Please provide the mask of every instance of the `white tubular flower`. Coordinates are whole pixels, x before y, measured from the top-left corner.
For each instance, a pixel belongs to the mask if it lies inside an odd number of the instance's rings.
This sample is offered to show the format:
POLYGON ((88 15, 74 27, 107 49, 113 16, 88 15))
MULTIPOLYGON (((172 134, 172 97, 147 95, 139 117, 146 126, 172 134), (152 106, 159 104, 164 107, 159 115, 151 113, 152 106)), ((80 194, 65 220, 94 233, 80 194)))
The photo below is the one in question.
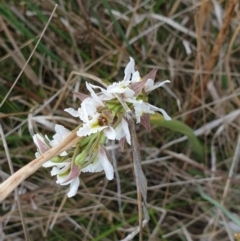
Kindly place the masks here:
MULTIPOLYGON (((78 188, 80 184, 80 180, 78 177, 74 179, 70 182, 70 189, 68 193, 67 194, 67 195, 69 198, 75 196, 77 192, 78 188)), ((62 185, 64 185, 63 183, 62 185)))
POLYGON ((38 133, 33 136, 33 140, 36 146, 37 146, 38 152, 35 153, 35 156, 38 157, 42 154, 49 150, 50 149, 49 145, 45 142, 44 138, 39 134, 38 133))
POLYGON ((80 180, 79 177, 80 171, 77 165, 74 164, 73 167, 70 161, 61 168, 58 166, 53 167, 51 174, 53 176, 57 175, 57 179, 56 183, 62 185, 66 185, 70 184, 70 189, 68 193, 67 194, 68 197, 71 197, 75 195, 77 191, 80 184, 80 180))
POLYGON ((112 180, 114 176, 114 172, 113 167, 108 158, 105 150, 102 146, 100 147, 99 148, 98 154, 97 156, 93 163, 90 164, 86 167, 81 170, 83 172, 90 172, 94 173, 96 172, 100 172, 104 170, 105 172, 106 177, 108 180, 112 180))
POLYGON ((95 100, 91 98, 86 98, 81 104, 81 106, 77 111, 72 108, 68 108, 64 110, 74 117, 78 117, 84 122, 88 122, 89 120, 89 118, 93 117, 97 112, 97 108, 100 107, 96 101, 95 103, 95 100))
POLYGON ((128 123, 124 117, 123 117, 121 121, 117 127, 115 128, 116 136, 116 140, 120 140, 119 141, 123 138, 127 138, 126 139, 129 145, 131 145, 131 138, 129 129, 128 124, 128 123))
POLYGON ((82 136, 88 136, 95 133, 103 131, 108 139, 113 140, 116 138, 116 134, 113 128, 109 125, 108 126, 107 120, 98 113, 96 114, 95 114, 91 120, 84 124, 83 125, 77 132, 77 135, 81 137, 82 136), (101 119, 102 120, 103 120, 102 122, 106 122, 105 124, 101 123, 101 119))
POLYGON ((141 118, 144 114, 154 114, 154 111, 152 111, 149 104, 145 102, 144 102, 141 100, 137 101, 135 101, 133 102, 135 113, 136 121, 137 125, 139 122, 140 124, 141 118))
MULTIPOLYGON (((101 96, 98 96, 94 91, 92 87, 93 85, 90 84, 86 82, 86 86, 89 91, 91 95, 83 100, 81 104, 81 106, 77 111, 72 108, 68 108, 64 110, 74 117, 78 117, 84 122, 88 122, 89 120, 89 116, 90 118, 92 117, 97 113, 97 109, 104 106, 104 104, 101 98, 101 96)), ((93 86, 96 87, 98 86, 93 86)), ((99 86, 98 88, 100 88, 99 86)))
MULTIPOLYGON (((64 126, 56 124, 55 127, 56 134, 53 136, 53 140, 50 140, 49 143, 51 146, 52 147, 53 147, 60 143, 70 132, 70 130, 66 129, 64 126)), ((61 153, 60 156, 67 156, 67 152, 65 151, 61 153)))
POLYGON ((156 113, 153 111, 157 111, 160 112, 163 116, 165 120, 171 120, 171 117, 167 114, 165 110, 162 109, 152 105, 148 103, 143 101, 144 100, 128 99, 127 101, 133 104, 136 118, 136 123, 140 123, 141 121, 141 117, 145 114, 152 114, 156 113))

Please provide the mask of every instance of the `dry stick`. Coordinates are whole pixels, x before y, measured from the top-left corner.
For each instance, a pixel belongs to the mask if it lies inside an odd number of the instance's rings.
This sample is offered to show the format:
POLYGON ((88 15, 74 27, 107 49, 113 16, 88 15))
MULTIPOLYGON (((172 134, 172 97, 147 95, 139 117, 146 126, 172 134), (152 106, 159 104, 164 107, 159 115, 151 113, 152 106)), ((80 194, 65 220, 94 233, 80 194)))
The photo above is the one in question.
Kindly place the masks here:
MULTIPOLYGON (((209 82, 210 74, 216 62, 217 58, 219 54, 219 50, 220 50, 226 36, 226 33, 230 24, 232 17, 234 9, 237 3, 237 0, 230 0, 228 5, 227 8, 225 18, 224 17, 222 28, 221 28, 214 44, 214 46, 211 53, 209 57, 209 59, 205 66, 204 71, 205 72, 209 73, 204 75, 202 83, 200 87, 196 90, 194 96, 196 97, 191 101, 190 105, 190 109, 192 109, 196 108, 198 104, 197 100, 201 98, 202 97, 202 93, 206 90, 208 82, 209 82)), ((190 117, 186 120, 186 123, 190 126, 192 126, 192 116, 188 116, 190 117)))
MULTIPOLYGON (((137 193, 138 203, 139 227, 130 234, 129 237, 134 237, 138 232, 139 234, 139 241, 142 241, 142 228, 148 223, 149 217, 146 206, 147 192, 147 181, 143 172, 141 165, 141 160, 136 133, 134 120, 133 115, 133 114, 125 102, 117 95, 116 96, 116 97, 124 108, 126 112, 129 125, 133 155, 133 162, 135 178, 136 179, 137 193), (144 221, 143 218, 143 210, 144 212, 144 221), (142 198, 144 202, 142 206, 142 198)), ((127 238, 123 240, 132 240, 127 238)))
POLYGON ((141 162, 139 151, 137 139, 136 135, 135 124, 132 117, 130 116, 128 119, 129 126, 130 128, 131 140, 133 155, 133 159, 134 171, 136 180, 138 205, 138 210, 139 218, 138 216, 139 222, 139 241, 142 241, 142 222, 143 218, 142 211, 142 195, 140 190, 140 186, 138 178, 138 175, 141 175, 142 173, 138 173, 136 165, 140 166, 140 168, 141 172, 142 172, 141 165, 140 160, 141 162))
POLYGON ((58 5, 56 4, 49 19, 40 36, 34 48, 25 64, 20 72, 12 86, 2 101, 0 105, 0 107, 1 107, 8 97, 14 87, 24 71, 29 62, 40 42, 50 22, 55 12, 58 5))
POLYGON ((75 132, 72 132, 61 142, 57 145, 46 152, 39 157, 35 159, 20 169, 12 175, 6 180, 2 183, 0 185, 0 202, 4 200, 12 191, 28 177, 39 169, 46 161, 51 159, 53 157, 68 149, 80 141, 81 137, 78 137, 75 132))

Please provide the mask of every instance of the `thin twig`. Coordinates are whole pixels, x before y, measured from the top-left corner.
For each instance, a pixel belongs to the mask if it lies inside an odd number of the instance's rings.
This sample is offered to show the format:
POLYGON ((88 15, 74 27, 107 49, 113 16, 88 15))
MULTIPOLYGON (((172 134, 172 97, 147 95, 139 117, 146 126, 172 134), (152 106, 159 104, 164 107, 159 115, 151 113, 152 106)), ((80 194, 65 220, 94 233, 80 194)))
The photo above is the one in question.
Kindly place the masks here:
MULTIPOLYGON (((141 162, 140 153, 138 145, 138 143, 136 135, 135 124, 132 117, 131 116, 128 120, 131 137, 131 142, 133 154, 133 159, 135 176, 136 180, 137 192, 138 208, 138 212, 139 218, 138 216, 139 222, 139 241, 142 241, 142 222, 143 218, 142 209, 142 197, 143 195, 141 194, 140 185, 141 185, 139 182, 138 175, 142 175, 141 174, 140 172, 139 174, 136 166, 141 167, 141 162)), ((141 168, 140 168, 142 173, 143 173, 141 168)), ((143 181, 146 182, 146 180, 143 181)))

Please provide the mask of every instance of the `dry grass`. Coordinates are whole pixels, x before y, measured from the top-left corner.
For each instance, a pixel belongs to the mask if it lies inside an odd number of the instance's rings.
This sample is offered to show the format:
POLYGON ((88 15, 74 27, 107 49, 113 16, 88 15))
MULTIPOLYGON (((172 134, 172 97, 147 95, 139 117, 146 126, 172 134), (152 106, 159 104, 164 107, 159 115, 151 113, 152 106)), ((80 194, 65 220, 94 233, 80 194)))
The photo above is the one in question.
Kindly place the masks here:
MULTIPOLYGON (((239 122, 240 110, 240 56, 240 13, 238 1, 207 0, 145 1, 67 1, 61 0, 54 16, 33 56, 5 102, 0 108, 1 140, 0 147, 0 178, 3 182, 10 174, 12 165, 14 172, 34 159, 35 148, 31 136, 38 131, 52 136, 54 123, 63 124, 70 129, 78 123, 62 110, 67 107, 78 107, 80 102, 72 96, 71 91, 84 91, 86 78, 75 77, 66 87, 67 78, 73 70, 89 73, 109 81, 119 81, 123 76, 123 69, 130 56, 134 57, 142 77, 154 67, 158 67, 157 80, 171 79, 171 85, 163 90, 156 90, 150 99, 152 103, 163 108, 175 119, 190 123, 204 148, 204 160, 200 163, 198 156, 191 151, 188 141, 179 134, 163 128, 154 128, 150 135, 140 127, 137 132, 141 149, 143 169, 148 181, 148 206, 150 221, 148 225, 143 231, 144 240, 155 241, 223 241, 234 240, 234 233, 240 232, 239 182, 238 165, 240 154, 239 122), (216 42, 221 32, 222 41, 216 42), (177 100, 182 104, 179 108, 177 100), (220 43, 216 49, 216 43, 220 43)), ((20 185, 17 191, 3 201, 0 211, 0 240, 120 240, 125 238, 138 223, 136 193, 131 160, 131 150, 128 146, 123 154, 113 142, 108 145, 117 169, 114 181, 107 182, 103 173, 93 175, 85 174, 81 175, 81 186, 75 198, 66 199, 66 189, 57 185, 47 169, 41 168, 20 185)), ((55 1, 35 1, 2 1, 0 8, 0 103, 7 94, 31 53, 55 5, 55 1)))

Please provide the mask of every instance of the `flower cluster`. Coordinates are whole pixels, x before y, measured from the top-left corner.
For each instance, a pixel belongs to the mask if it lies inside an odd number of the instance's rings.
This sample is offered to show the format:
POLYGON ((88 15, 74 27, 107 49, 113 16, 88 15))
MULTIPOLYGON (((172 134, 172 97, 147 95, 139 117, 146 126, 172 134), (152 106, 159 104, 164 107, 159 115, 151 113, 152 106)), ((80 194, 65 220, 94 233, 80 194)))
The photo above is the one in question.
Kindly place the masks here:
MULTIPOLYGON (((104 145, 108 140, 117 140, 123 150, 125 141, 131 146, 131 138, 127 118, 127 113, 126 106, 133 112, 137 123, 141 123, 150 132, 150 114, 154 114, 157 111, 161 113, 166 121, 171 119, 164 110, 148 103, 147 99, 148 93, 157 88, 170 81, 168 80, 158 83, 154 83, 156 72, 156 68, 141 79, 139 72, 134 70, 135 61, 130 57, 130 61, 127 65, 124 72, 124 80, 110 84, 106 87, 97 86, 86 82, 86 87, 91 94, 87 95, 80 93, 74 93, 81 101, 81 106, 76 110, 72 108, 65 109, 71 116, 79 118, 81 123, 77 129, 76 133, 80 140, 75 146, 46 162, 43 167, 52 167, 51 176, 57 175, 57 184, 66 185, 70 184, 70 189, 67 195, 71 197, 75 195, 80 184, 79 176, 81 172, 100 172, 104 170, 108 180, 112 180, 114 176, 114 171, 107 152, 104 145), (125 103, 125 108, 121 103, 125 103)), ((56 133, 51 141, 47 136, 44 137, 39 134, 33 136, 34 142, 38 148, 37 156, 42 154, 62 141, 68 135, 70 131, 61 125, 56 125, 55 128, 56 133)))

